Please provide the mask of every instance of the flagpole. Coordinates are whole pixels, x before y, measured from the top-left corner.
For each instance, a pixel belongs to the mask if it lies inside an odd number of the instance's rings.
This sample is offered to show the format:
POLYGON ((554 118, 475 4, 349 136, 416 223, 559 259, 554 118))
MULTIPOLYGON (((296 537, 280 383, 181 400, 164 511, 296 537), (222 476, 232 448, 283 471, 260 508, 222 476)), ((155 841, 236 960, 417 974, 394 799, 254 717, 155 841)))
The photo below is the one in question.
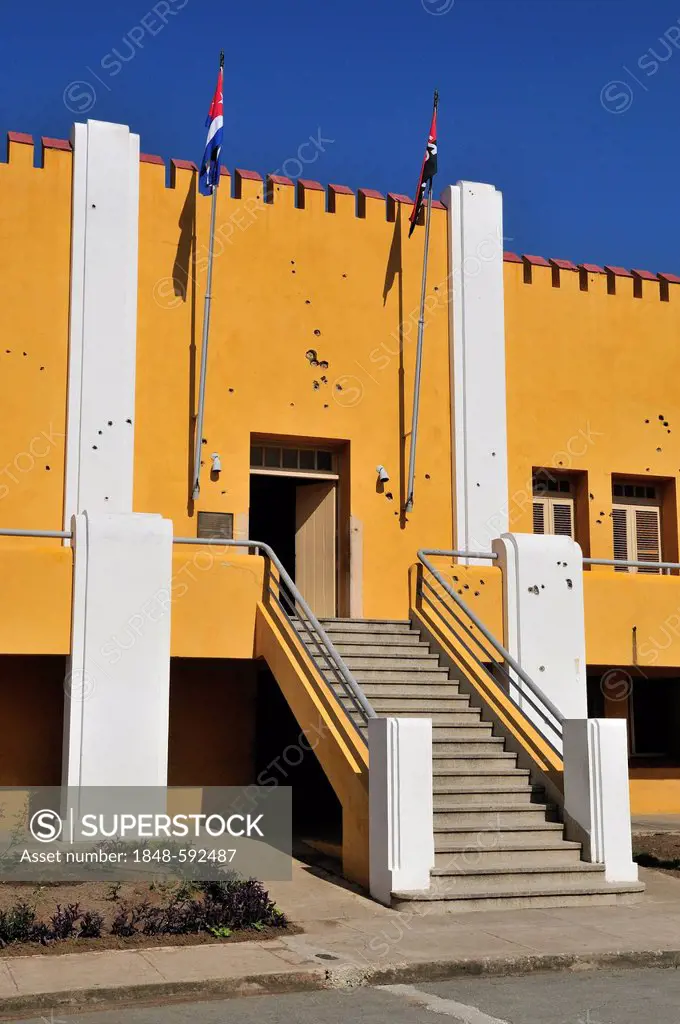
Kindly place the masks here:
MULTIPOLYGON (((221 172, 218 161, 217 173, 218 178, 212 189, 212 199, 209 238, 209 249, 204 310, 201 355, 201 365, 198 407, 196 420, 193 477, 192 500, 196 501, 200 494, 200 477, 206 384, 211 306, 214 247, 214 241, 216 222, 217 198, 219 176, 221 172)), ((224 51, 220 55, 220 68, 224 67, 224 51)))
POLYGON ((418 329, 413 404, 407 496, 405 507, 406 512, 412 512, 414 501, 414 488, 416 449, 418 428, 419 408, 425 317, 425 309, 431 216, 433 183, 431 178, 429 183, 425 225, 425 233, 423 267, 421 289, 420 312, 418 323, 418 329))

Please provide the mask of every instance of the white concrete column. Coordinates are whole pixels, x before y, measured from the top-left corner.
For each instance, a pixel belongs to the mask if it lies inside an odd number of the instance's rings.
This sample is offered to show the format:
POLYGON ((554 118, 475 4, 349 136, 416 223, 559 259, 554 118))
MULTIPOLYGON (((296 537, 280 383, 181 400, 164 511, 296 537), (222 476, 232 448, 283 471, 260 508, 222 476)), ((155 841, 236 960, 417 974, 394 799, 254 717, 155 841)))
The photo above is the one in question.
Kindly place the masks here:
POLYGON ((66 687, 62 784, 72 786, 166 786, 167 780, 170 642, 170 593, 172 573, 172 522, 154 514, 109 515, 84 513, 73 518, 74 546, 74 579, 72 613, 72 647, 66 687))
POLYGON ((139 138, 123 125, 90 121, 72 126, 73 179, 67 435, 64 528, 68 530, 72 515, 83 511, 121 513, 132 512, 137 298, 139 175, 139 138))
POLYGON ((370 763, 369 790, 370 893, 377 900, 389 906, 392 892, 426 891, 430 886, 430 872, 434 865, 432 749, 432 719, 375 718, 368 721, 369 755, 370 763))
POLYGON ((464 181, 446 189, 441 199, 449 210, 449 270, 452 281, 450 313, 452 436, 454 495, 454 524, 455 548, 467 550, 488 550, 490 540, 508 529, 508 488, 504 314, 502 194, 491 185, 464 181))
POLYGON ((564 817, 567 837, 582 843, 585 858, 591 862, 604 864, 606 880, 610 882, 634 882, 638 880, 638 868, 633 860, 632 851, 628 765, 627 722, 622 719, 567 720, 564 724, 564 817))
MULTIPOLYGON (((499 557, 496 563, 502 570, 503 582, 505 647, 565 718, 587 718, 585 631, 582 552, 578 544, 564 536, 507 533, 492 542, 492 547, 499 557)), ((517 679, 518 702, 529 717, 550 740, 555 738, 523 697, 524 684, 517 679)))

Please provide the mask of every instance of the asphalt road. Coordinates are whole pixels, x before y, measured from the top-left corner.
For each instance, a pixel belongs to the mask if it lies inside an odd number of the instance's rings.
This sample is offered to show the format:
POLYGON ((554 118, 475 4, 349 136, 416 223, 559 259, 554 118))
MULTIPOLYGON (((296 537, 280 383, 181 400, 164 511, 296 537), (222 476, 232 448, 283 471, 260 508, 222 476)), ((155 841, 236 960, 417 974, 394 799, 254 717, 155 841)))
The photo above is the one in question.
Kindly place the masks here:
POLYGON ((433 1024, 444 1017, 466 1024, 640 1024, 643 1020, 660 1024, 680 1023, 680 971, 650 969, 531 975, 526 977, 482 978, 409 986, 400 986, 234 999, 226 1001, 123 1008, 102 1012, 73 1015, 47 1011, 41 1016, 30 1019, 30 1024, 204 1024, 339 1024, 346 1021, 358 1024, 433 1024))

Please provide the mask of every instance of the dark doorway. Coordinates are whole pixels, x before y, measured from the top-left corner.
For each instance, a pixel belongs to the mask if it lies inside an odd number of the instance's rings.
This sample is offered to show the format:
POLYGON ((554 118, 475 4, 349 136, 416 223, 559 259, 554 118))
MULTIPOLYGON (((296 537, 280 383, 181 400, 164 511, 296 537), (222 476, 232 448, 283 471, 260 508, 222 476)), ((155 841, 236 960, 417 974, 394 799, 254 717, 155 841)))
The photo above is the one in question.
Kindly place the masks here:
POLYGON ((263 541, 271 546, 316 615, 320 616, 335 616, 337 612, 337 481, 333 479, 292 475, 262 474, 252 473, 251 480, 249 533, 251 539, 263 541))
POLYGON ((313 750, 314 740, 305 738, 274 677, 264 662, 258 674, 255 759, 257 785, 283 785, 292 787, 293 833, 295 839, 340 844, 342 835, 342 811, 341 806, 313 750))

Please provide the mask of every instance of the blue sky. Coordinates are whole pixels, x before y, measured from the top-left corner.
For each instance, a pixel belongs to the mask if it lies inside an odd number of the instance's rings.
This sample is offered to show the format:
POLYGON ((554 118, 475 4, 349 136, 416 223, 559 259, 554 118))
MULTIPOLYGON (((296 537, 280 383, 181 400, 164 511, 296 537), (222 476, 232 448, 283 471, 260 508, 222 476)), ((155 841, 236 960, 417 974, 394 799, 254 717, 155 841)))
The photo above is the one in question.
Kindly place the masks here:
POLYGON ((67 137, 71 121, 88 117, 124 122, 141 134, 143 151, 199 161, 205 140, 204 120, 213 89, 220 46, 226 50, 224 163, 265 172, 285 167, 294 174, 300 145, 320 132, 325 141, 314 163, 305 164, 302 177, 413 194, 429 119, 433 86, 440 90, 439 186, 463 178, 491 182, 504 191, 506 248, 549 256, 680 272, 679 120, 680 74, 680 0, 390 0, 302 0, 226 3, 203 0, 119 0, 114 4, 70 0, 67 4, 35 0, 29 4, 5 4, 0 21, 0 129, 67 137))

